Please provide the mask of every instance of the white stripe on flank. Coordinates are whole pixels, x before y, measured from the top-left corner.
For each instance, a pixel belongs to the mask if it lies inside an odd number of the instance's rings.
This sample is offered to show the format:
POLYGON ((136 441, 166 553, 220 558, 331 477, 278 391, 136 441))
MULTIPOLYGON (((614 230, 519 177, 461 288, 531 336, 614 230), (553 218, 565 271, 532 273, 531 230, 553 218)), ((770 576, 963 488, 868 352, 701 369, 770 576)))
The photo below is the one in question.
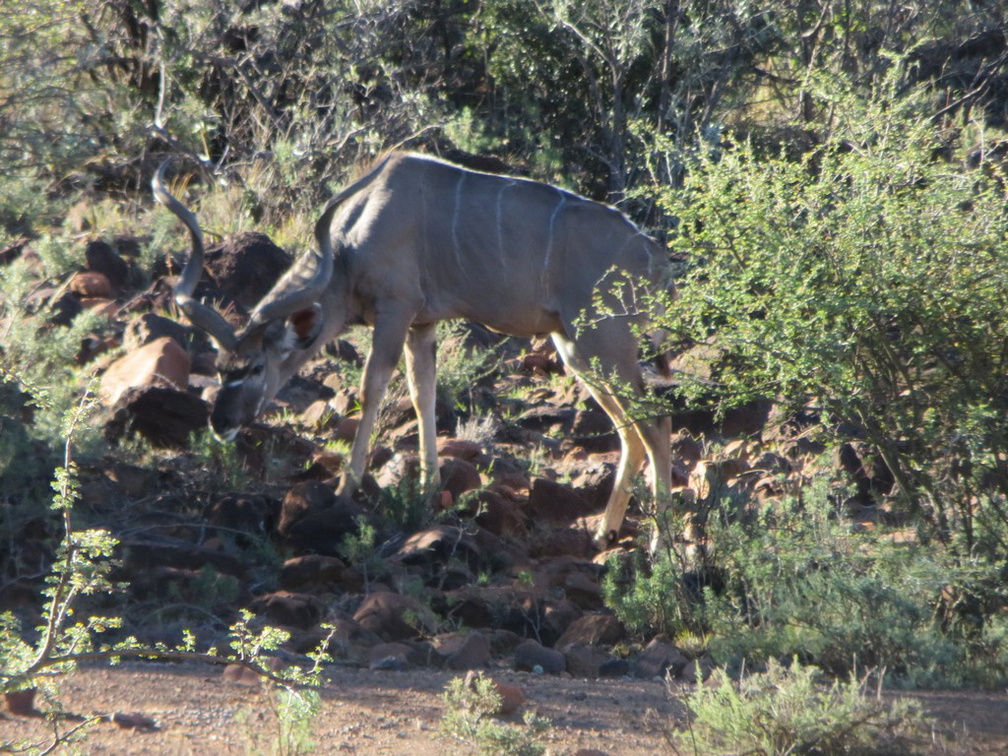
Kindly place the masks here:
POLYGON ((455 193, 455 201, 452 225, 452 237, 456 261, 460 266, 462 265, 458 235, 458 230, 459 218, 461 211, 461 204, 462 190, 466 177, 466 172, 461 172, 455 193))
POLYGON ((505 255, 502 210, 503 197, 505 190, 514 185, 513 181, 503 184, 498 192, 495 209, 498 252, 502 270, 506 272, 507 268, 505 255))
POLYGON ((557 190, 560 195, 560 200, 551 215, 549 223, 549 231, 548 229, 549 238, 547 246, 547 251, 544 263, 544 270, 548 269, 551 259, 554 241, 554 230, 556 220, 561 210, 567 202, 567 194, 560 190, 557 190))

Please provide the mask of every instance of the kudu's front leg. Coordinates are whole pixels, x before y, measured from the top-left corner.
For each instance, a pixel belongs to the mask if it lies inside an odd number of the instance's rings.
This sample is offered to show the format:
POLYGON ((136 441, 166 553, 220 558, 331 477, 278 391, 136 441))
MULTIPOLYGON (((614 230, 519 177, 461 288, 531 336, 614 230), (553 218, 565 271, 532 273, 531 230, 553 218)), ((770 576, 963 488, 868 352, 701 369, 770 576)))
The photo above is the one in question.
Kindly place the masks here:
POLYGON ((372 348, 365 365, 360 390, 361 418, 352 444, 349 468, 345 472, 338 491, 342 494, 351 495, 356 491, 364 475, 376 421, 391 376, 399 361, 411 318, 400 312, 377 317, 372 340, 372 348))

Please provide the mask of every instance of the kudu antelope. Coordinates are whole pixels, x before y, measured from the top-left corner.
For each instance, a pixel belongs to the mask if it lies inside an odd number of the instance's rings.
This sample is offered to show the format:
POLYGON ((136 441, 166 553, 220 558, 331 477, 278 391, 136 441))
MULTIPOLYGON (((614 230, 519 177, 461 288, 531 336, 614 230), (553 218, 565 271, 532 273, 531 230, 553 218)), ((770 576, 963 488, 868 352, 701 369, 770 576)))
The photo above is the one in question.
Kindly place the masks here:
POLYGON ((194 215, 165 189, 163 164, 152 182, 155 196, 189 228, 192 249, 175 289, 175 301, 193 324, 207 331, 219 346, 220 389, 211 416, 212 429, 220 439, 231 440, 242 426, 255 418, 281 387, 313 354, 352 325, 363 323, 373 328, 373 340, 359 392, 362 412, 341 489, 351 494, 364 474, 370 441, 381 401, 404 348, 409 392, 419 420, 421 471, 428 485, 438 484, 435 417, 435 325, 444 319, 469 319, 506 334, 527 337, 549 333, 568 368, 578 375, 614 423, 623 448, 616 479, 597 539, 613 541, 624 519, 633 479, 648 460, 651 489, 657 500, 668 495, 671 481, 669 418, 630 419, 626 387, 640 395, 644 389, 634 328, 643 324, 643 315, 625 309, 640 285, 672 291, 664 250, 617 210, 555 187, 525 179, 477 172, 418 154, 394 153, 328 201, 314 229, 319 255, 294 264, 255 308, 246 326, 237 332, 218 312, 192 298, 203 267, 204 252, 201 229, 194 215))

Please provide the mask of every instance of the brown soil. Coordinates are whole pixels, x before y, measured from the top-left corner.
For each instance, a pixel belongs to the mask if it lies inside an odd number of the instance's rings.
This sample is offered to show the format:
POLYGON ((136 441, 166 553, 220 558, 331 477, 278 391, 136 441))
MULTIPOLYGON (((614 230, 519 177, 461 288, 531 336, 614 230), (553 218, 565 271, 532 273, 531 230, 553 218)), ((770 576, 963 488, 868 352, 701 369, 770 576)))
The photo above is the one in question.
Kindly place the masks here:
MULTIPOLYGON (((58 725, 62 733, 79 724, 79 715, 103 714, 110 718, 92 725, 79 749, 86 754, 193 754, 245 754, 251 752, 255 735, 263 752, 269 753, 277 729, 268 698, 260 687, 225 681, 219 669, 203 666, 135 663, 114 668, 96 667, 81 671, 65 682, 61 697, 72 715, 58 725), (141 714, 155 726, 145 730, 123 728, 109 719, 116 714, 141 714)), ((400 672, 385 672, 351 668, 335 668, 323 692, 323 710, 310 729, 317 754, 404 754, 424 756, 472 752, 437 733, 444 707, 439 697, 453 673, 423 669, 400 672)), ((688 748, 675 749, 665 737, 685 714, 679 695, 658 682, 619 680, 595 681, 537 676, 501 668, 492 672, 493 678, 523 687, 528 707, 553 721, 546 739, 550 754, 573 754, 579 749, 596 749, 612 756, 628 754, 667 754, 692 753, 688 748)), ((933 742, 927 752, 934 754, 1008 754, 1008 694, 971 692, 914 692, 936 724, 933 742)), ((23 739, 43 746, 52 740, 52 725, 38 718, 4 715, 0 716, 0 743, 23 739)))

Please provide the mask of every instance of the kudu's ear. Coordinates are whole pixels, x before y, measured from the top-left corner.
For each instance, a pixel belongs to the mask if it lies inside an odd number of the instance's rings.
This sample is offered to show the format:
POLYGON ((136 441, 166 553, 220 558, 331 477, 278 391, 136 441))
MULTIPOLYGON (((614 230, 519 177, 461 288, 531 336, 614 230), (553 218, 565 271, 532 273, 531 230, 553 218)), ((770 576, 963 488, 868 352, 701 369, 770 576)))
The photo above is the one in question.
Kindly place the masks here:
POLYGON ((289 331, 294 347, 300 349, 310 348, 320 334, 324 319, 321 306, 315 302, 311 306, 297 311, 290 316, 289 323, 289 331))

